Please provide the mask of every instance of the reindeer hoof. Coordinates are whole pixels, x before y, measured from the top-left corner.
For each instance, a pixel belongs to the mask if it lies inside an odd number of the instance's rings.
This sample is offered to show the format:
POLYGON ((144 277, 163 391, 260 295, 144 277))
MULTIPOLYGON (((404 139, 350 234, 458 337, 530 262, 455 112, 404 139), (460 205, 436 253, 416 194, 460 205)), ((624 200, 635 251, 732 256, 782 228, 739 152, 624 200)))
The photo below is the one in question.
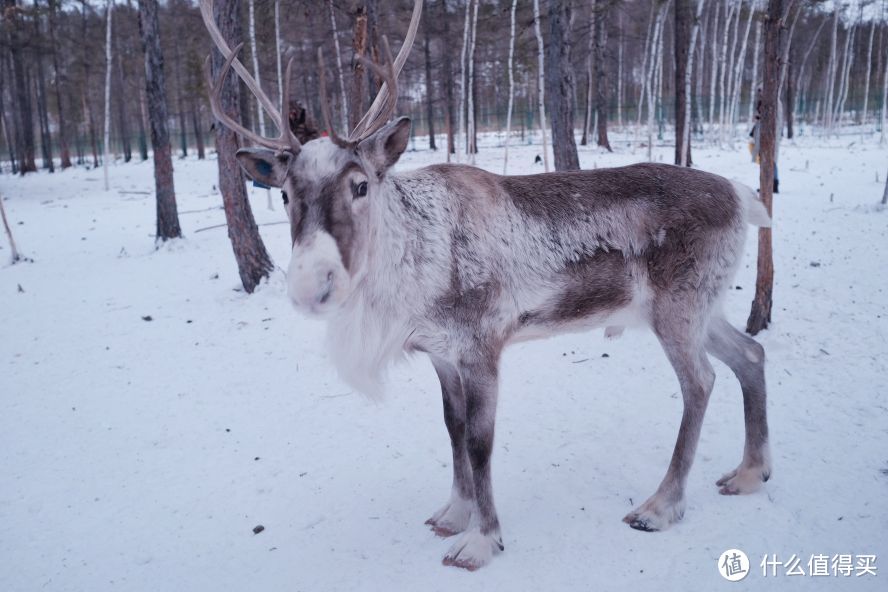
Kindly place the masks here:
POLYGON ((667 529, 672 524, 678 521, 683 517, 685 506, 684 500, 680 499, 673 502, 665 501, 657 493, 643 504, 622 518, 631 528, 647 532, 654 532, 667 529))
POLYGON ((454 495, 449 502, 440 509, 430 518, 425 522, 437 536, 444 538, 450 537, 465 531, 468 526, 470 520, 474 505, 472 501, 463 499, 454 495))
POLYGON ((770 469, 761 466, 747 467, 741 466, 737 468, 721 477, 716 483, 719 488, 719 493, 723 495, 738 495, 749 494, 754 492, 761 488, 762 484, 768 480, 770 476, 770 469))
POLYGON ((488 564, 491 560, 494 554, 501 552, 504 548, 500 535, 496 533, 483 535, 477 527, 463 533, 445 555, 442 561, 442 565, 457 567, 474 571, 488 564))

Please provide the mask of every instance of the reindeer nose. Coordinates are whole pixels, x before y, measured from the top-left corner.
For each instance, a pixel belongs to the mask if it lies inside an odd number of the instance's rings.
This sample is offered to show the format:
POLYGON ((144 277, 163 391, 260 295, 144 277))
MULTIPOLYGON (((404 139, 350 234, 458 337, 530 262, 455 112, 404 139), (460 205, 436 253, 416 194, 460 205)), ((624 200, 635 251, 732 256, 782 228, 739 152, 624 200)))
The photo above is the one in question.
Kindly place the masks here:
MULTIPOLYGON (((334 277, 334 272, 330 269, 326 274, 326 275, 321 284, 321 288, 316 299, 317 303, 323 305, 328 301, 332 292, 334 277)), ((320 275, 323 276, 322 272, 320 275)))

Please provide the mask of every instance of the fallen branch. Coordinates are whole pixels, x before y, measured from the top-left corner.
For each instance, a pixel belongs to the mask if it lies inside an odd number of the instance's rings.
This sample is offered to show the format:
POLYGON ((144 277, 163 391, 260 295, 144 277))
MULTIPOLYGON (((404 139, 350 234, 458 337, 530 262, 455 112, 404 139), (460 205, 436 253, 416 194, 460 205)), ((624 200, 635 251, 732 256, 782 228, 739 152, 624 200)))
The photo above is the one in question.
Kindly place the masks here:
POLYGON ((12 254, 11 263, 15 263, 22 259, 14 241, 10 227, 8 223, 2 196, 0 196, 0 215, 2 215, 2 220, 10 245, 12 254))
MULTIPOLYGON (((218 228, 223 228, 229 226, 225 223, 201 228, 194 231, 195 233, 218 228)), ((269 226, 285 224, 289 224, 289 221, 278 221, 276 222, 272 222, 268 223, 258 224, 258 226, 269 226)))

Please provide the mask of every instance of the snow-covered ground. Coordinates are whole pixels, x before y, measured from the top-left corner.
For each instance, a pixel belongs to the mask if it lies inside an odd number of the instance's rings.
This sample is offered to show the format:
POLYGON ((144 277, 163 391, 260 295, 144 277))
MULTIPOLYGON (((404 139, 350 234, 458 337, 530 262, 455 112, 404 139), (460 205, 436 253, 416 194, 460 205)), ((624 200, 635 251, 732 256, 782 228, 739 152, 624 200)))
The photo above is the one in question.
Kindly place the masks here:
MULTIPOLYGON (((419 356, 393 372, 385 402, 374 404, 340 384, 321 345, 323 325, 297 316, 285 297, 281 269, 253 295, 242 293, 225 228, 215 185, 216 161, 176 161, 176 189, 185 238, 155 250, 151 163, 113 166, 111 192, 102 191, 102 171, 75 170, 17 178, 0 176, 0 188, 19 246, 33 262, 8 266, 5 238, 0 241, 0 591, 349 590, 711 590, 733 586, 758 589, 886 590, 888 556, 888 212, 875 207, 882 193, 888 150, 845 136, 825 146, 783 144, 775 217, 776 286, 773 326, 758 338, 766 346, 774 474, 761 493, 723 498, 713 482, 739 461, 744 441, 740 386, 725 367, 715 362, 718 377, 688 488, 687 516, 670 530, 652 534, 631 530, 620 519, 655 489, 668 463, 682 410, 677 381, 653 336, 632 331, 613 343, 597 332, 514 346, 504 356, 493 474, 506 552, 475 574, 439 564, 450 542, 437 538, 422 524, 449 496, 450 452, 434 370, 419 356), (796 553, 806 574, 812 554, 877 554, 878 576, 763 577, 758 564, 766 553, 788 561, 796 553), (716 570, 717 557, 729 547, 746 551, 754 566, 743 584, 730 584, 716 570)), ((274 212, 265 208, 265 191, 253 190, 253 208, 277 267, 287 267, 289 233, 276 192, 274 212)), ((740 144, 736 150, 695 149, 695 165, 757 186, 757 170, 740 144)), ((730 321, 744 325, 754 287, 755 235, 751 229, 747 254, 727 303, 730 321)), ((586 168, 626 164, 646 157, 619 144, 616 155, 582 148, 581 161, 586 168)), ((512 148, 510 173, 540 172, 531 145, 512 148)), ((443 160, 444 153, 408 152, 398 167, 405 169, 443 160)), ((490 148, 478 155, 479 165, 501 173, 501 150, 490 148)), ((657 160, 670 161, 672 147, 656 148, 657 160)))

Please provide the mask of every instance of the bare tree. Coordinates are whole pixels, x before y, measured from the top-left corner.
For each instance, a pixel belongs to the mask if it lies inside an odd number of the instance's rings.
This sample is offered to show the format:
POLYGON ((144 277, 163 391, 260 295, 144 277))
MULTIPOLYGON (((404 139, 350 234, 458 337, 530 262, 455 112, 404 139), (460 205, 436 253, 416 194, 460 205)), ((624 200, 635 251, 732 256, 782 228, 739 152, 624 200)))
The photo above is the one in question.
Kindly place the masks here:
MULTIPOLYGON (((239 148, 237 134, 217 120, 215 126, 216 147, 218 154, 219 189, 222 196, 228 231, 243 286, 247 293, 252 293, 263 278, 267 278, 273 269, 273 265, 258 231, 247 196, 244 175, 235 155, 239 148)), ((215 23, 228 47, 239 44, 242 34, 239 5, 239 0, 216 0, 211 5, 201 2, 202 10, 212 10, 211 14, 205 12, 204 17, 215 23)), ((221 82, 219 103, 226 115, 237 121, 239 112, 237 78, 231 77, 221 82)), ((212 74, 215 80, 220 76, 225 61, 219 50, 213 49, 212 54, 212 74)), ((286 120, 286 112, 282 110, 281 117, 286 120)))
POLYGON ((53 86, 56 99, 58 120, 58 132, 60 148, 60 165, 63 170, 71 166, 70 153, 68 138, 69 131, 67 126, 66 111, 62 101, 61 84, 62 72, 59 62, 59 53, 56 29, 56 19, 59 0, 48 0, 49 10, 49 28, 52 51, 53 69, 53 86))
MULTIPOLYGON (((339 41, 339 34, 332 0, 328 2, 336 58, 338 79, 340 87, 342 120, 344 133, 348 131, 349 119, 349 113, 345 82, 342 62, 340 42, 339 41)), ((278 50, 278 75, 280 79, 280 61, 281 59, 280 50, 278 50)))
POLYGON ((474 165, 477 152, 477 132, 476 89, 475 54, 476 44, 478 15, 480 4, 480 0, 476 0, 474 7, 472 21, 470 44, 468 60, 468 140, 469 162, 474 165))
POLYGON ((575 88, 571 62, 571 50, 570 33, 571 13, 570 0, 548 0, 548 12, 550 35, 546 56, 549 87, 547 91, 552 122, 554 163, 556 171, 579 170, 578 154, 574 136, 575 88))
POLYGON ((429 146, 429 150, 436 150, 434 119, 434 101, 431 52, 430 44, 431 34, 429 23, 427 16, 428 11, 424 10, 422 14, 423 28, 423 50, 425 73, 425 89, 429 146))
MULTIPOLYGON (((674 159, 675 164, 686 166, 692 165, 689 135, 685 131, 690 128, 689 110, 685 107, 690 104, 690 95, 689 86, 691 62, 688 57, 693 55, 691 36, 692 21, 694 17, 691 0, 675 0, 674 17, 674 34, 673 38, 675 66, 674 72, 675 78, 675 135, 676 139, 674 159)), ((697 5, 702 7, 702 2, 698 0, 697 5)))
MULTIPOLYGON (((691 120, 691 81, 694 63, 694 58, 696 46, 696 42, 699 34, 702 14, 705 3, 705 0, 697 0, 697 5, 689 43, 689 47, 686 58, 687 60, 687 65, 684 72, 684 77, 683 82, 685 99, 684 104, 684 125, 682 129, 683 140, 681 141, 682 149, 678 164, 681 166, 691 166, 691 144, 690 140, 691 120)), ((698 68, 702 79, 702 69, 698 68)))
MULTIPOLYGON (((762 104, 760 126, 760 197, 770 216, 772 208, 776 150, 778 137, 777 116, 781 62, 785 45, 789 42, 786 21, 790 10, 795 0, 769 0, 764 23, 764 58, 762 104)), ((768 326, 771 320, 773 285, 774 275, 771 228, 759 228, 756 289, 746 329, 753 336, 768 326)))
POLYGON ((358 58, 366 55, 367 43, 367 14, 365 6, 360 5, 356 8, 353 41, 353 50, 354 56, 352 85, 349 110, 349 128, 353 129, 358 125, 363 109, 365 68, 358 58))
POLYGON ((457 162, 460 162, 460 150, 466 150, 467 143, 466 132, 466 113, 467 89, 466 59, 469 42, 469 38, 471 27, 471 8, 473 3, 480 0, 467 0, 464 20, 463 39, 462 48, 460 56, 460 96, 458 110, 458 128, 457 130, 459 147, 456 153, 457 162))
POLYGON ((164 241, 181 236, 174 187, 170 140, 167 126, 168 112, 165 94, 165 84, 158 18, 158 0, 138 0, 139 14, 139 27, 145 62, 146 92, 153 154, 157 209, 157 218, 156 241, 164 241))
POLYGON ((865 124, 867 120, 868 104, 871 76, 871 72, 873 67, 872 58, 872 54, 874 35, 877 23, 873 18, 868 39, 868 45, 865 72, 865 80, 863 96, 863 105, 861 109, 860 120, 862 124, 865 124))
POLYGON ((37 169, 35 161, 35 142, 33 122, 33 114, 24 54, 26 41, 25 33, 25 25, 15 0, 4 0, 5 10, 5 15, 10 24, 9 37, 9 50, 12 67, 12 81, 16 106, 14 113, 17 117, 17 137, 16 141, 19 164, 19 173, 23 175, 28 172, 35 172, 37 169))
POLYGON ((111 112, 111 87, 113 63, 112 50, 112 8, 113 4, 112 0, 107 0, 106 13, 107 18, 106 31, 106 67, 104 105, 103 167, 104 185, 104 190, 109 191, 109 178, 110 144, 111 112))
POLYGON ((508 62, 509 94, 507 113, 507 118, 505 138, 503 173, 506 176, 508 169, 508 160, 514 97, 514 59, 516 19, 517 0, 512 0, 510 15, 510 40, 508 62))
MULTIPOLYGON (((593 3, 595 35, 594 33, 595 95, 597 139, 597 145, 612 152, 608 136, 608 114, 609 100, 607 68, 608 59, 607 52, 607 36, 608 18, 611 6, 611 0, 599 0, 593 3)), ((573 125, 571 121, 571 138, 573 138, 573 125)), ((569 68, 569 56, 567 64, 569 68)))
POLYGON ((547 141, 547 123, 545 105, 545 87, 544 48, 543 37, 541 31, 541 18, 540 13, 539 0, 533 0, 535 34, 537 39, 538 71, 538 104, 540 116, 540 122, 542 138, 542 147, 544 167, 547 173, 549 170, 548 150, 547 141))

